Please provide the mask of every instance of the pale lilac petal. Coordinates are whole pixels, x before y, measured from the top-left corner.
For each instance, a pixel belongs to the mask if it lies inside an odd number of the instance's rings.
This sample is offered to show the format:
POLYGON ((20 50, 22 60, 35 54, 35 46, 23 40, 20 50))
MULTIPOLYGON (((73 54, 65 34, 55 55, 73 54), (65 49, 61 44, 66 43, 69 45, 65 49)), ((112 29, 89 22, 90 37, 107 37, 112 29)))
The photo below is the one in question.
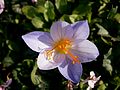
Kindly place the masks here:
POLYGON ((93 80, 88 80, 88 83, 89 87, 94 88, 94 84, 95 84, 93 80))
POLYGON ((72 38, 77 39, 83 39, 83 40, 88 38, 90 30, 89 29, 88 23, 85 19, 85 21, 80 21, 76 22, 73 24, 71 24, 75 33, 74 32, 74 37, 72 38))
POLYGON ((74 47, 73 47, 71 52, 75 54, 77 57, 78 55, 78 59, 79 59, 81 63, 88 62, 95 60, 99 54, 99 52, 97 48, 94 43, 93 43, 88 40, 85 40, 81 42, 75 44, 74 47))
POLYGON ((95 77, 95 75, 94 71, 91 71, 90 73, 90 77, 91 79, 94 75, 95 77))
POLYGON ((5 6, 4 4, 4 0, 0 0, 0 15, 3 11, 5 6))
POLYGON ((0 9, 0 15, 2 13, 4 9, 0 9))
POLYGON ((68 58, 66 58, 68 59, 64 61, 58 68, 61 74, 67 79, 73 82, 74 83, 78 83, 80 80, 82 73, 82 65, 79 63, 77 63, 73 64, 71 60, 68 58))
POLYGON ((62 38, 71 39, 69 40, 73 39, 73 36, 74 32, 72 27, 70 26, 72 25, 68 25, 64 27, 61 31, 61 36, 62 38))
POLYGON ((100 81, 101 76, 99 76, 98 78, 97 76, 96 83, 99 79, 100 81))
POLYGON ((61 54, 55 54, 55 56, 53 56, 54 58, 49 60, 47 59, 44 53, 40 53, 37 60, 37 64, 39 69, 44 70, 48 70, 53 69, 59 66, 65 59, 65 55, 61 54))
POLYGON ((50 33, 46 32, 44 32, 44 34, 38 37, 40 38, 38 38, 39 40, 40 41, 45 44, 50 46, 53 45, 54 42, 51 36, 50 37, 50 33))
POLYGON ((23 39, 28 46, 33 50, 37 52, 39 52, 43 49, 50 47, 49 45, 51 44, 52 40, 50 37, 50 34, 46 32, 34 31, 35 32, 31 32, 22 36, 23 39))
POLYGON ((70 24, 64 21, 58 21, 54 23, 53 24, 50 29, 50 33, 54 41, 56 41, 60 40, 62 36, 62 32, 63 28, 67 26, 68 25, 70 24))

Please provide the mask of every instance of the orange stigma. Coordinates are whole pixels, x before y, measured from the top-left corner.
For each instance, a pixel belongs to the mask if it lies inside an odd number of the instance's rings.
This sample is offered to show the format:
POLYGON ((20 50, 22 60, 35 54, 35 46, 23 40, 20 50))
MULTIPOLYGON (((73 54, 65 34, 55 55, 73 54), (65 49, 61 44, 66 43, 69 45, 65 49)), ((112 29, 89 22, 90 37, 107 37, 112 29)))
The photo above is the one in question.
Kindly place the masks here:
POLYGON ((68 55, 72 58, 73 62, 72 60, 73 65, 75 63, 80 63, 80 60, 79 62, 78 57, 73 55, 70 51, 72 45, 71 44, 71 40, 65 39, 61 39, 60 41, 56 42, 53 44, 53 48, 50 50, 46 50, 45 52, 45 56, 46 56, 48 60, 53 60, 54 56, 53 53, 54 55, 54 51, 57 51, 55 52, 62 54, 67 54, 68 55))

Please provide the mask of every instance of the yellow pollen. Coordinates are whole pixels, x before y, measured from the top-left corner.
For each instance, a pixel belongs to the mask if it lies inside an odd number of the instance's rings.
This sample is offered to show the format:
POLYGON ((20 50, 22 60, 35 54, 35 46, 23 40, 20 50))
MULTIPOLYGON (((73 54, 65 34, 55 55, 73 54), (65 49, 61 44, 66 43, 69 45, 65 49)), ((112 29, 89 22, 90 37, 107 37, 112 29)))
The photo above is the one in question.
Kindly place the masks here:
POLYGON ((46 56, 48 60, 52 60, 54 58, 53 55, 54 49, 50 50, 45 50, 44 56, 45 55, 46 56))
POLYGON ((78 57, 73 55, 69 50, 68 52, 67 52, 69 56, 73 59, 72 63, 74 64, 77 63, 75 62, 80 63, 80 60, 78 60, 78 57))
POLYGON ((71 41, 66 39, 63 39, 57 42, 55 42, 54 46, 56 51, 59 53, 64 54, 66 54, 66 50, 69 50, 71 47, 71 41))
POLYGON ((50 50, 45 50, 45 56, 46 56, 48 60, 53 60, 54 56, 53 53, 54 55, 54 51, 56 51, 58 53, 63 54, 67 54, 71 57, 73 61, 72 62, 73 64, 77 62, 78 63, 80 63, 80 61, 79 61, 77 56, 75 56, 69 51, 72 45, 71 46, 71 41, 67 39, 61 39, 60 41, 56 42, 53 44, 53 48, 50 50))

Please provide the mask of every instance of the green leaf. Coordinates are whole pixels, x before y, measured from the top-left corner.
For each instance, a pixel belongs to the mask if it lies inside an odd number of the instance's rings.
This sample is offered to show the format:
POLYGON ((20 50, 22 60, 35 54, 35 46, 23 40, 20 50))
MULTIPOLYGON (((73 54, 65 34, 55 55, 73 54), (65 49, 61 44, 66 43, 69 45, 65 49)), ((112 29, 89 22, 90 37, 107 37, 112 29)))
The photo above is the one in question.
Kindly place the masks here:
POLYGON ((19 46, 18 48, 17 44, 12 41, 8 40, 6 40, 6 45, 7 43, 8 47, 10 50, 19 51, 19 46))
POLYGON ((13 70, 12 73, 14 79, 20 84, 22 84, 18 77, 18 72, 15 70, 13 70))
POLYGON ((120 77, 119 76, 115 76, 117 77, 114 77, 113 82, 113 84, 118 85, 120 86, 120 77))
POLYGON ((63 21, 71 22, 70 18, 68 17, 70 16, 65 14, 59 19, 63 21))
POLYGON ((46 1, 44 6, 45 6, 46 9, 54 9, 54 6, 52 2, 50 1, 46 1))
POLYGON ((38 6, 37 8, 37 12, 40 13, 44 13, 45 9, 45 7, 43 6, 38 6))
POLYGON ((81 81, 79 84, 80 89, 82 89, 84 85, 83 81, 82 83, 81 81))
POLYGON ((31 59, 24 59, 24 62, 23 60, 22 65, 26 65, 29 69, 32 65, 33 67, 33 60, 31 59))
POLYGON ((100 83, 100 86, 96 89, 99 90, 105 90, 107 88, 105 84, 104 85, 103 81, 98 82, 100 83))
POLYGON ((23 6, 22 11, 27 18, 30 19, 34 18, 36 15, 36 8, 32 6, 23 6))
POLYGON ((34 66, 32 71, 31 74, 31 79, 34 85, 39 85, 42 81, 41 76, 39 75, 40 76, 36 75, 37 68, 37 64, 35 62, 35 66, 34 66))
POLYGON ((42 18, 36 17, 34 18, 33 18, 31 22, 32 22, 33 26, 35 26, 37 28, 42 28, 44 23, 41 19, 42 18))
POLYGON ((13 11, 17 13, 22 14, 20 4, 16 4, 12 6, 13 11))
POLYGON ((80 14, 81 16, 85 16, 89 14, 90 12, 91 14, 91 8, 92 10, 91 5, 93 3, 82 3, 84 4, 81 3, 78 7, 74 9, 73 14, 80 14))
POLYGON ((111 1, 109 0, 103 0, 104 3, 109 3, 111 1))
POLYGON ((68 0, 66 1, 74 3, 76 1, 74 0, 68 0))
POLYGON ((8 67, 12 65, 13 63, 14 65, 14 63, 11 57, 7 56, 8 57, 5 57, 2 63, 3 63, 3 67, 8 67))
POLYGON ((112 50, 112 48, 110 48, 107 54, 104 55, 103 63, 103 67, 110 73, 111 76, 113 69, 113 68, 111 64, 111 60, 109 59, 107 59, 111 56, 112 50))
POLYGON ((48 1, 47 0, 44 6, 45 6, 44 15, 44 17, 46 21, 49 21, 49 19, 52 20, 56 19, 55 18, 54 6, 52 2, 48 1))
POLYGON ((82 19, 84 18, 77 14, 68 15, 64 14, 60 19, 63 21, 72 22, 73 23, 82 19))
POLYGON ((22 90, 29 90, 29 88, 27 86, 23 85, 21 89, 22 90))
POLYGON ((69 16, 70 21, 73 23, 79 20, 83 19, 80 15, 76 14, 73 14, 69 16))
POLYGON ((112 42, 110 41, 109 41, 103 37, 100 38, 103 40, 104 44, 105 43, 111 46, 112 46, 112 42))
POLYGON ((67 0, 55 0, 55 3, 56 7, 60 13, 64 13, 67 12, 68 8, 67 4, 67 0))
POLYGON ((4 30, 0 29, 0 33, 3 33, 3 31, 4 30))
POLYGON ((114 17, 114 18, 120 25, 120 13, 117 13, 114 17))
POLYGON ((109 32, 102 26, 100 24, 96 23, 96 25, 99 29, 98 33, 96 34, 103 36, 109 36, 109 32))
POLYGON ((78 14, 80 16, 84 18, 85 16, 86 18, 90 24, 91 20, 92 13, 91 9, 92 11, 91 5, 94 3, 91 2, 87 3, 89 2, 81 1, 81 3, 74 9, 72 13, 74 14, 78 14))
POLYGON ((47 84, 42 78, 42 76, 38 75, 36 75, 36 74, 38 67, 36 62, 31 73, 31 79, 34 85, 38 85, 38 87, 44 90, 46 90, 44 89, 49 86, 47 84))
POLYGON ((104 3, 99 7, 98 11, 100 15, 102 12, 104 12, 104 8, 105 8, 107 4, 105 3, 104 3))
POLYGON ((103 62, 103 66, 110 74, 111 75, 113 70, 110 59, 104 59, 103 62))
POLYGON ((44 6, 45 2, 45 0, 37 0, 37 3, 35 3, 39 6, 44 6))
POLYGON ((116 6, 116 7, 111 9, 107 17, 109 19, 115 18, 113 17, 115 16, 117 12, 118 6, 116 6))
POLYGON ((104 59, 105 59, 109 58, 112 53, 112 48, 110 48, 107 54, 104 55, 104 59))

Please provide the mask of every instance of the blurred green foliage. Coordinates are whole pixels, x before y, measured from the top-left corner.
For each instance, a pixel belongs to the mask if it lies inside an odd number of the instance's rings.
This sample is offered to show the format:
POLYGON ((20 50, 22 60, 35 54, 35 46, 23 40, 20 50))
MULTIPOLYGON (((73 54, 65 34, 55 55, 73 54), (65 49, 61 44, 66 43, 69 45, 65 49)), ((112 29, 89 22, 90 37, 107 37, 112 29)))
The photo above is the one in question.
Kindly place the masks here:
POLYGON ((28 48, 26 44, 22 40, 21 36, 29 32, 34 31, 48 31, 49 33, 49 29, 53 22, 58 20, 62 20, 66 21, 70 23, 74 23, 75 21, 84 20, 88 20, 91 32, 90 31, 90 35, 88 39, 95 43, 97 46, 100 52, 100 54, 96 61, 95 61, 88 63, 83 64, 83 73, 79 86, 75 86, 75 90, 86 90, 87 86, 87 84, 83 84, 82 81, 89 77, 89 72, 94 70, 97 75, 101 75, 101 81, 96 84, 95 89, 96 90, 119 90, 120 88, 120 6, 120 0, 39 0, 35 3, 32 3, 32 0, 5 0, 5 7, 4 11, 0 16, 0 84, 1 84, 6 81, 6 78, 8 74, 13 80, 12 84, 10 85, 8 89, 11 90, 65 90, 67 84, 67 80, 59 73, 57 69, 46 71, 41 71, 37 68, 36 64, 36 60, 38 53, 35 52, 28 48))

